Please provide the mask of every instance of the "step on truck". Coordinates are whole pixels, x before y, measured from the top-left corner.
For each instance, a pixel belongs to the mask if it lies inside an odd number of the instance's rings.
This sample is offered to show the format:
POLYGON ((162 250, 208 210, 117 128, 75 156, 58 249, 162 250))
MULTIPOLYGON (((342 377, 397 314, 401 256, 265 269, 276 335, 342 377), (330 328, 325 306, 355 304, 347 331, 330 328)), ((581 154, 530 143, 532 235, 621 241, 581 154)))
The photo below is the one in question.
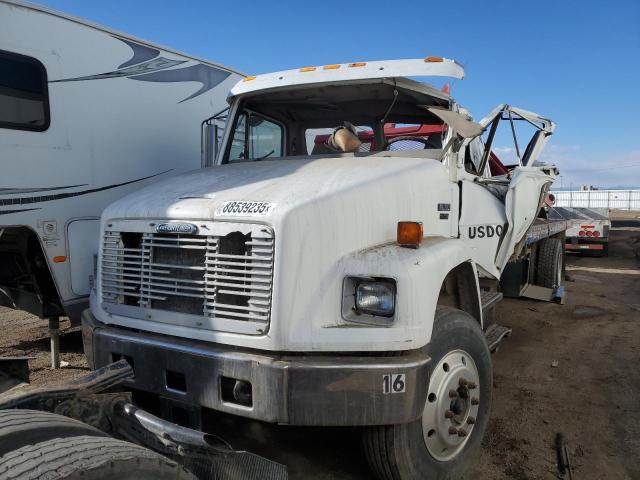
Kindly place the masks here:
POLYGON ((228 109, 202 123, 202 169, 157 182, 110 205, 101 216, 100 248, 90 309, 82 313, 84 348, 91 368, 105 368, 114 361, 127 360, 136 376, 126 381, 135 401, 153 403, 167 420, 179 420, 201 429, 201 413, 207 409, 285 426, 362 426, 367 458, 380 479, 447 478, 464 472, 478 451, 488 421, 492 392, 491 351, 496 335, 491 311, 504 292, 551 300, 562 296, 564 225, 546 218, 545 198, 558 170, 539 161, 540 153, 556 126, 550 119, 504 104, 476 123, 446 90, 412 78, 463 78, 463 68, 453 60, 431 56, 424 59, 359 62, 319 66, 246 77, 231 89, 228 109), (506 165, 496 156, 506 139, 514 141, 512 164, 506 165))

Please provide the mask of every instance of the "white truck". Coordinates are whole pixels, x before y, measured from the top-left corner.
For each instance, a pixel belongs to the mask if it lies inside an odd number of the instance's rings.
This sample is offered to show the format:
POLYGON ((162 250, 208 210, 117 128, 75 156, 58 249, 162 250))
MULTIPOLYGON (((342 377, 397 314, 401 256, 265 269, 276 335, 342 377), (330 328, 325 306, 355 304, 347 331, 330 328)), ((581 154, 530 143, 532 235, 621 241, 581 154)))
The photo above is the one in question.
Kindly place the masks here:
POLYGON ((234 70, 186 55, 41 7, 17 0, 0 0, 0 159, 2 163, 0 178, 0 305, 25 310, 44 318, 70 317, 72 322, 79 323, 81 313, 88 305, 92 267, 98 249, 99 217, 104 207, 115 200, 156 180, 200 167, 199 125, 206 118, 225 107, 228 91, 242 76, 234 70))
POLYGON ((424 59, 359 62, 310 67, 243 78, 230 91, 227 129, 222 133, 213 119, 204 124, 205 168, 155 183, 111 204, 101 216, 100 251, 90 309, 81 314, 84 345, 89 364, 95 369, 125 358, 136 373, 130 384, 135 398, 157 401, 168 419, 184 418, 196 425, 203 407, 281 425, 364 426, 365 446, 373 470, 380 479, 449 478, 464 471, 480 444, 490 411, 492 383, 490 348, 482 330, 489 329, 490 309, 501 296, 499 280, 507 265, 520 265, 516 294, 529 282, 552 298, 563 284, 563 229, 539 218, 543 200, 558 170, 535 161, 554 129, 553 121, 504 104, 477 123, 444 91, 409 77, 463 77, 463 68, 450 58, 428 57, 424 59), (502 124, 514 139, 519 164, 504 168, 492 150, 502 124), (336 142, 319 145, 318 135, 336 139, 342 128, 369 140, 348 154, 336 142), (517 123, 533 128, 530 140, 522 150, 513 125, 517 123), (407 135, 384 138, 388 129, 406 129, 407 135))

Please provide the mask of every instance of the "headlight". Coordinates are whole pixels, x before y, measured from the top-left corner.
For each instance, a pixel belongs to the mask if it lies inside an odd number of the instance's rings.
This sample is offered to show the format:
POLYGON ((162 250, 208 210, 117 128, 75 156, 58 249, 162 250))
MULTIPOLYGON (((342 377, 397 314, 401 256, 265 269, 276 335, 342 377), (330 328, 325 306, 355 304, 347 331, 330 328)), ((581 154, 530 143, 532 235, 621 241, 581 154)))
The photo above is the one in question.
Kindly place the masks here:
POLYGON ((391 278, 367 276, 346 276, 343 281, 342 302, 342 318, 349 323, 383 327, 392 326, 395 320, 396 298, 397 289, 395 280, 391 278))
POLYGON ((362 281, 357 283, 355 301, 356 313, 374 315, 382 317, 392 317, 396 310, 396 293, 395 284, 388 281, 374 281, 362 281))
POLYGON ((387 280, 379 281, 373 280, 371 281, 361 281, 356 285, 355 298, 355 310, 357 314, 365 314, 386 317, 392 317, 395 312, 395 284, 387 280))

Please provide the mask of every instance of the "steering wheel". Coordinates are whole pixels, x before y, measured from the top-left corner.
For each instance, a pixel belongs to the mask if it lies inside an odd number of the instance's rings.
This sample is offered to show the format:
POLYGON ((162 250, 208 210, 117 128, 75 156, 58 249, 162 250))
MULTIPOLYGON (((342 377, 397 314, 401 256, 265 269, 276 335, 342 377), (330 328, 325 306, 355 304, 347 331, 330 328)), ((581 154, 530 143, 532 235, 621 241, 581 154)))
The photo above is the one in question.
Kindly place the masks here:
POLYGON ((389 150, 390 146, 397 142, 402 141, 412 141, 424 144, 424 149, 427 149, 429 147, 428 138, 416 136, 401 136, 403 137, 398 137, 387 140, 382 150, 386 151, 389 150))

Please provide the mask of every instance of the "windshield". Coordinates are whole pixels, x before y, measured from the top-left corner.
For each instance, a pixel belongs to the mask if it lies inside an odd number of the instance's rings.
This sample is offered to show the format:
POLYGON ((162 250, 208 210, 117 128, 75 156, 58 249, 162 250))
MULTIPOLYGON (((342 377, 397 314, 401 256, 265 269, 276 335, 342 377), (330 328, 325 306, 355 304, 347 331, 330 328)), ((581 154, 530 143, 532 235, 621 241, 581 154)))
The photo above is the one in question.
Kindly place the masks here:
POLYGON ((441 149, 447 126, 425 108, 430 105, 447 106, 448 102, 440 98, 378 82, 374 84, 336 85, 269 92, 253 96, 240 102, 231 129, 227 146, 223 154, 222 163, 232 163, 290 158, 304 158, 348 153, 362 155, 383 151, 412 151, 441 149))

